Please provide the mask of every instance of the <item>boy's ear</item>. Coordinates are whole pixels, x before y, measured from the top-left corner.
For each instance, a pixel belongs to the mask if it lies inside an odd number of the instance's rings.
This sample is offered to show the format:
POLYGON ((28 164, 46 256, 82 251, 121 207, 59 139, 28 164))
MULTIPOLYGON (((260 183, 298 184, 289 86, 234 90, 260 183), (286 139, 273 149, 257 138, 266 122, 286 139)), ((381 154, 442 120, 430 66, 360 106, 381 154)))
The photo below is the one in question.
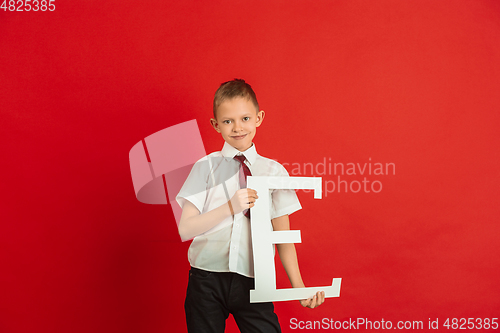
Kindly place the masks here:
POLYGON ((210 121, 211 124, 214 129, 219 133, 221 133, 221 131, 218 124, 217 120, 213 118, 211 118, 210 121))
POLYGON ((265 116, 265 112, 262 110, 260 110, 257 114, 257 118, 256 127, 259 127, 262 123, 265 116))

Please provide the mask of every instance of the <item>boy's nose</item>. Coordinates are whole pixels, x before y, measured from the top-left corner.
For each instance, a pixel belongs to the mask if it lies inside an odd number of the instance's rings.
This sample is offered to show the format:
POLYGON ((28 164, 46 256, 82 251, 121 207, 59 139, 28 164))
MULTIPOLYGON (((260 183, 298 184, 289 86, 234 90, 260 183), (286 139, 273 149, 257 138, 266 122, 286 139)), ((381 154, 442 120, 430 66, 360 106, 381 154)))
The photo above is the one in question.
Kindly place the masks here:
POLYGON ((242 130, 242 128, 241 123, 237 122, 235 122, 234 125, 233 130, 234 132, 238 132, 242 130))

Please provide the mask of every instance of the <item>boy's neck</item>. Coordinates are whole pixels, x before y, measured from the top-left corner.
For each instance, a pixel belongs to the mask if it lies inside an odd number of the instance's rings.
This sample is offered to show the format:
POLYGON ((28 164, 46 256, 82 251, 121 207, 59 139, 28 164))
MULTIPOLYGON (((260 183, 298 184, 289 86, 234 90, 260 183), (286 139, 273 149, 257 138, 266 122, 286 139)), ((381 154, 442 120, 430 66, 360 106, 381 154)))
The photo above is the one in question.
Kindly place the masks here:
POLYGON ((252 141, 252 144, 250 146, 243 150, 241 150, 233 146, 232 147, 240 152, 244 152, 253 147, 254 145, 252 141))

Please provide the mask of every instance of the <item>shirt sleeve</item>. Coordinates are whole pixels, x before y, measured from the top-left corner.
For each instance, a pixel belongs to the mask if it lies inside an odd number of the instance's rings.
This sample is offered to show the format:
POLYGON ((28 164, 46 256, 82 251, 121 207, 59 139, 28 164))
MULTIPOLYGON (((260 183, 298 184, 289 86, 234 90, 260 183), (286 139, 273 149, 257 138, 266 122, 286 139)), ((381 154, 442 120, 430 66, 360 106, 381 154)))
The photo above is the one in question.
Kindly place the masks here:
MULTIPOLYGON (((274 189, 271 193, 272 200, 271 215, 271 219, 273 219, 285 215, 289 215, 301 209, 302 208, 299 201, 297 196, 295 190, 274 189)), ((287 171, 281 164, 277 163, 276 173, 274 176, 290 177, 287 171)))
POLYGON ((205 157, 195 163, 176 198, 177 203, 178 203, 182 209, 186 200, 194 204, 201 214, 205 205, 207 194, 207 186, 210 173, 210 170, 207 158, 205 157))

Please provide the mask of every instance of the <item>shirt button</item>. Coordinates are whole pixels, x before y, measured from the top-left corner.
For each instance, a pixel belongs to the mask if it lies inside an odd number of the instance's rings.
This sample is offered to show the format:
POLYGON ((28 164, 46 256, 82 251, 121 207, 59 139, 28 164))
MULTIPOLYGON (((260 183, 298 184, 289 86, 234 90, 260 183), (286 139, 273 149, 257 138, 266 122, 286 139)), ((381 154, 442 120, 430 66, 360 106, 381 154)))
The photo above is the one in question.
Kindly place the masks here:
POLYGON ((235 246, 232 247, 235 251, 237 247, 235 246))

